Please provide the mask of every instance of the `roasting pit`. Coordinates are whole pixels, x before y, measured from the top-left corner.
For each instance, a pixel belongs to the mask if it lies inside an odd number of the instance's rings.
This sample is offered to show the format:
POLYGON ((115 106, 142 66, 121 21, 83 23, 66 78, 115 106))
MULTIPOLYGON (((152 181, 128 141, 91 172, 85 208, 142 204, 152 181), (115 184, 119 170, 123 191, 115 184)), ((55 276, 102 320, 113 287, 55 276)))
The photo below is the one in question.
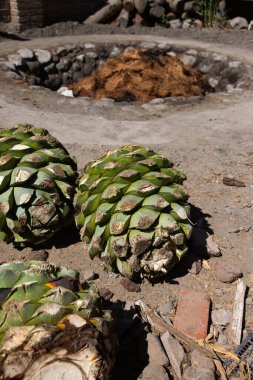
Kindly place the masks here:
POLYGON ((201 97, 210 92, 241 92, 248 84, 248 70, 246 65, 241 62, 219 53, 170 45, 166 43, 140 42, 129 42, 131 43, 113 44, 88 43, 73 45, 67 45, 46 50, 41 49, 33 50, 26 48, 20 49, 14 54, 9 54, 6 68, 11 72, 15 79, 19 79, 33 86, 40 86, 67 96, 84 96, 86 100, 90 98, 99 99, 108 98, 117 102, 132 102, 137 101, 144 103, 161 99, 168 99, 176 97, 187 98, 194 96, 201 97), (105 83, 106 74, 110 83, 105 83), (119 88, 118 84, 123 84, 123 88, 119 88))

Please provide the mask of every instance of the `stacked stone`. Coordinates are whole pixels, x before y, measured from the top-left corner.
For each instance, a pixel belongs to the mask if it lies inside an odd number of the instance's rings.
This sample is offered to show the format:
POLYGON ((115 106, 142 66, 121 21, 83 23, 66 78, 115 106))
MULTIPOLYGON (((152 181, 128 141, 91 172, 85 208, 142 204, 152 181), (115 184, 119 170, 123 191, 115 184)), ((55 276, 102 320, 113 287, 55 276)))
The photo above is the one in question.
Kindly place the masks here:
POLYGON ((33 50, 25 48, 19 50, 14 54, 10 54, 7 61, 1 63, 1 67, 6 71, 6 75, 12 79, 22 79, 27 81, 30 85, 41 86, 63 93, 69 85, 90 74, 97 68, 104 64, 106 59, 115 57, 127 50, 135 48, 147 49, 151 51, 155 54, 165 54, 177 57, 187 66, 196 69, 206 75, 210 91, 240 92, 250 82, 248 77, 247 68, 241 61, 232 61, 226 56, 212 52, 202 51, 180 47, 173 47, 165 43, 144 42, 139 44, 134 43, 117 45, 106 45, 87 43, 75 45, 67 45, 49 50, 45 50, 39 49, 33 50))

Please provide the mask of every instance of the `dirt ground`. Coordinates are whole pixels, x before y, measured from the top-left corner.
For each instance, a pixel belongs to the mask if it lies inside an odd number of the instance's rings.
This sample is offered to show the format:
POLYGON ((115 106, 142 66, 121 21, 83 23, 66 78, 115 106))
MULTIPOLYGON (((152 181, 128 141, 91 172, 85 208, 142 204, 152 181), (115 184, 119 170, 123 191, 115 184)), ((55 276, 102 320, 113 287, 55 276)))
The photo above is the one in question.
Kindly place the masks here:
MULTIPOLYGON (((123 144, 141 144, 152 148, 170 159, 188 175, 185 185, 190 195, 190 202, 193 206, 194 221, 207 227, 221 249, 222 257, 209 259, 210 271, 203 268, 199 274, 195 275, 184 270, 176 270, 163 283, 151 284, 146 281, 141 285, 141 293, 129 293, 120 284, 120 277, 112 276, 102 270, 98 260, 90 261, 85 244, 80 242, 74 229, 63 233, 56 238, 48 248, 48 260, 75 268, 82 273, 92 268, 98 275, 95 283, 109 288, 114 294, 114 299, 127 300, 142 299, 154 308, 169 302, 175 303, 179 289, 185 287, 206 292, 210 295, 213 305, 221 304, 227 309, 232 309, 236 283, 226 284, 219 282, 215 277, 213 269, 215 263, 221 259, 241 269, 249 288, 248 297, 252 296, 253 278, 253 178, 253 94, 250 89, 237 94, 210 94, 205 99, 185 104, 168 105, 154 104, 143 108, 140 104, 127 104, 123 106, 103 107, 94 105, 87 109, 81 99, 68 99, 44 89, 34 89, 19 83, 15 84, 1 76, 0 109, 0 128, 9 127, 19 122, 29 122, 46 128, 60 140, 77 159, 79 167, 110 149, 123 144), (246 187, 235 187, 227 186, 222 183, 222 177, 230 175, 245 182, 246 187)), ((156 41, 185 46, 199 47, 228 55, 253 66, 253 32, 205 31, 174 31, 158 28, 143 30, 141 35, 115 35, 119 30, 100 26, 96 33, 103 32, 103 35, 94 35, 94 30, 78 28, 72 34, 80 34, 73 36, 48 37, 48 30, 40 34, 38 30, 25 33, 22 37, 47 37, 20 41, 3 38, 0 42, 0 56, 13 52, 22 47, 40 47, 61 46, 68 43, 105 41, 156 41)), ((12 245, 0 244, 1 261, 26 259, 35 255, 28 250, 18 252, 12 245)), ((249 301, 247 305, 246 322, 253 320, 253 307, 249 301)), ((124 34, 137 32, 130 28, 124 34)), ((65 34, 60 26, 57 34, 65 34)))

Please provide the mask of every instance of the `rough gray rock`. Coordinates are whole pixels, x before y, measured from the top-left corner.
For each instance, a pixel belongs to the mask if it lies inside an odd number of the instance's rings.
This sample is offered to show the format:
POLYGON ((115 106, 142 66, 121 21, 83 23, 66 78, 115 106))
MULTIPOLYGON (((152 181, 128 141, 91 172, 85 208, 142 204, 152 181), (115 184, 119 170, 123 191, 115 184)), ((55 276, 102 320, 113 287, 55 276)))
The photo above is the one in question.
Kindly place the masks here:
POLYGON ((226 283, 230 283, 243 276, 243 275, 240 269, 236 267, 235 267, 224 261, 220 260, 216 262, 214 266, 214 273, 217 279, 222 282, 226 283))
POLYGON ((213 235, 209 235, 207 238, 206 242, 207 244, 207 251, 210 256, 212 256, 216 257, 221 256, 221 254, 220 250, 218 246, 214 241, 213 239, 213 235))
POLYGON ((208 79, 208 83, 211 87, 215 89, 219 83, 218 79, 214 78, 212 78, 212 77, 208 79))
POLYGON ((169 23, 170 28, 175 29, 177 29, 181 27, 182 25, 182 23, 180 19, 174 19, 176 20, 171 20, 169 23))
POLYGON ((229 21, 229 25, 234 29, 248 29, 248 23, 246 19, 242 17, 236 17, 230 20, 229 21))
POLYGON ((148 343, 147 352, 149 357, 149 361, 150 363, 164 366, 168 366, 169 362, 167 355, 165 353, 161 343, 158 337, 153 334, 149 333, 148 333, 146 338, 148 343))
POLYGON ((169 378, 163 366, 151 364, 151 363, 147 366, 146 366, 142 373, 141 377, 138 379, 145 380, 169 380, 169 378))
POLYGON ((215 375, 212 371, 208 370, 198 367, 188 367, 184 372, 183 376, 183 380, 214 380, 216 379, 215 375))
POLYGON ((56 64, 56 68, 61 72, 65 72, 68 71, 71 66, 71 61, 66 58, 61 58, 59 62, 56 64))
POLYGON ((183 347, 168 331, 161 336, 161 340, 163 344, 165 350, 170 361, 171 367, 172 365, 173 370, 178 378, 181 379, 182 375, 182 366, 185 359, 185 353, 183 347))
POLYGON ((224 327, 230 324, 232 320, 232 313, 230 310, 226 310, 222 308, 221 309, 215 310, 212 311, 212 316, 211 314, 212 322, 215 325, 223 326, 224 327))
POLYGON ((51 62, 53 63, 50 63, 48 66, 44 67, 44 70, 49 74, 53 74, 57 73, 57 71, 55 63, 51 62))
POLYGON ((217 344, 220 345, 224 346, 228 344, 228 339, 224 332, 220 332, 218 337, 217 344))
POLYGON ((84 273, 84 279, 85 281, 89 281, 94 280, 96 275, 94 271, 92 270, 86 270, 84 273))
POLYGON ((30 60, 34 58, 34 53, 31 49, 27 48, 23 48, 19 50, 18 49, 18 53, 21 57, 22 58, 28 60, 30 60))
POLYGON ((191 355, 191 365, 197 367, 198 367, 215 372, 215 367, 214 363, 212 359, 204 355, 200 352, 196 350, 194 350, 191 355))
POLYGON ((182 54, 184 55, 180 56, 180 60, 184 63, 184 65, 192 67, 196 62, 197 60, 196 56, 189 55, 187 54, 182 54))
POLYGON ((52 57, 52 55, 50 51, 48 50, 41 49, 37 49, 36 51, 35 49, 35 54, 39 63, 41 64, 45 64, 45 65, 49 63, 51 61, 52 57))
POLYGON ((22 66, 24 61, 23 61, 22 57, 18 54, 12 54, 8 55, 8 58, 9 62, 13 63, 16 67, 18 67, 22 66))

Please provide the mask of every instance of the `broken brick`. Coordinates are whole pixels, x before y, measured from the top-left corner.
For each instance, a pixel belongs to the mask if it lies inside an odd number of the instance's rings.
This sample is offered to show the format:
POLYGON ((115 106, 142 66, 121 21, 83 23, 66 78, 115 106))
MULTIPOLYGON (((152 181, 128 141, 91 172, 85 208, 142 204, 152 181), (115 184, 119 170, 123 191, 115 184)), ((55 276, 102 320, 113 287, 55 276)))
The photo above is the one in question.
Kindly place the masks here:
POLYGON ((179 298, 177 307, 176 314, 174 321, 174 327, 179 331, 183 333, 189 337, 196 339, 202 339, 206 337, 208 329, 209 314, 210 306, 210 300, 207 294, 203 292, 198 292, 193 290, 187 289, 181 289, 179 292, 179 298))

